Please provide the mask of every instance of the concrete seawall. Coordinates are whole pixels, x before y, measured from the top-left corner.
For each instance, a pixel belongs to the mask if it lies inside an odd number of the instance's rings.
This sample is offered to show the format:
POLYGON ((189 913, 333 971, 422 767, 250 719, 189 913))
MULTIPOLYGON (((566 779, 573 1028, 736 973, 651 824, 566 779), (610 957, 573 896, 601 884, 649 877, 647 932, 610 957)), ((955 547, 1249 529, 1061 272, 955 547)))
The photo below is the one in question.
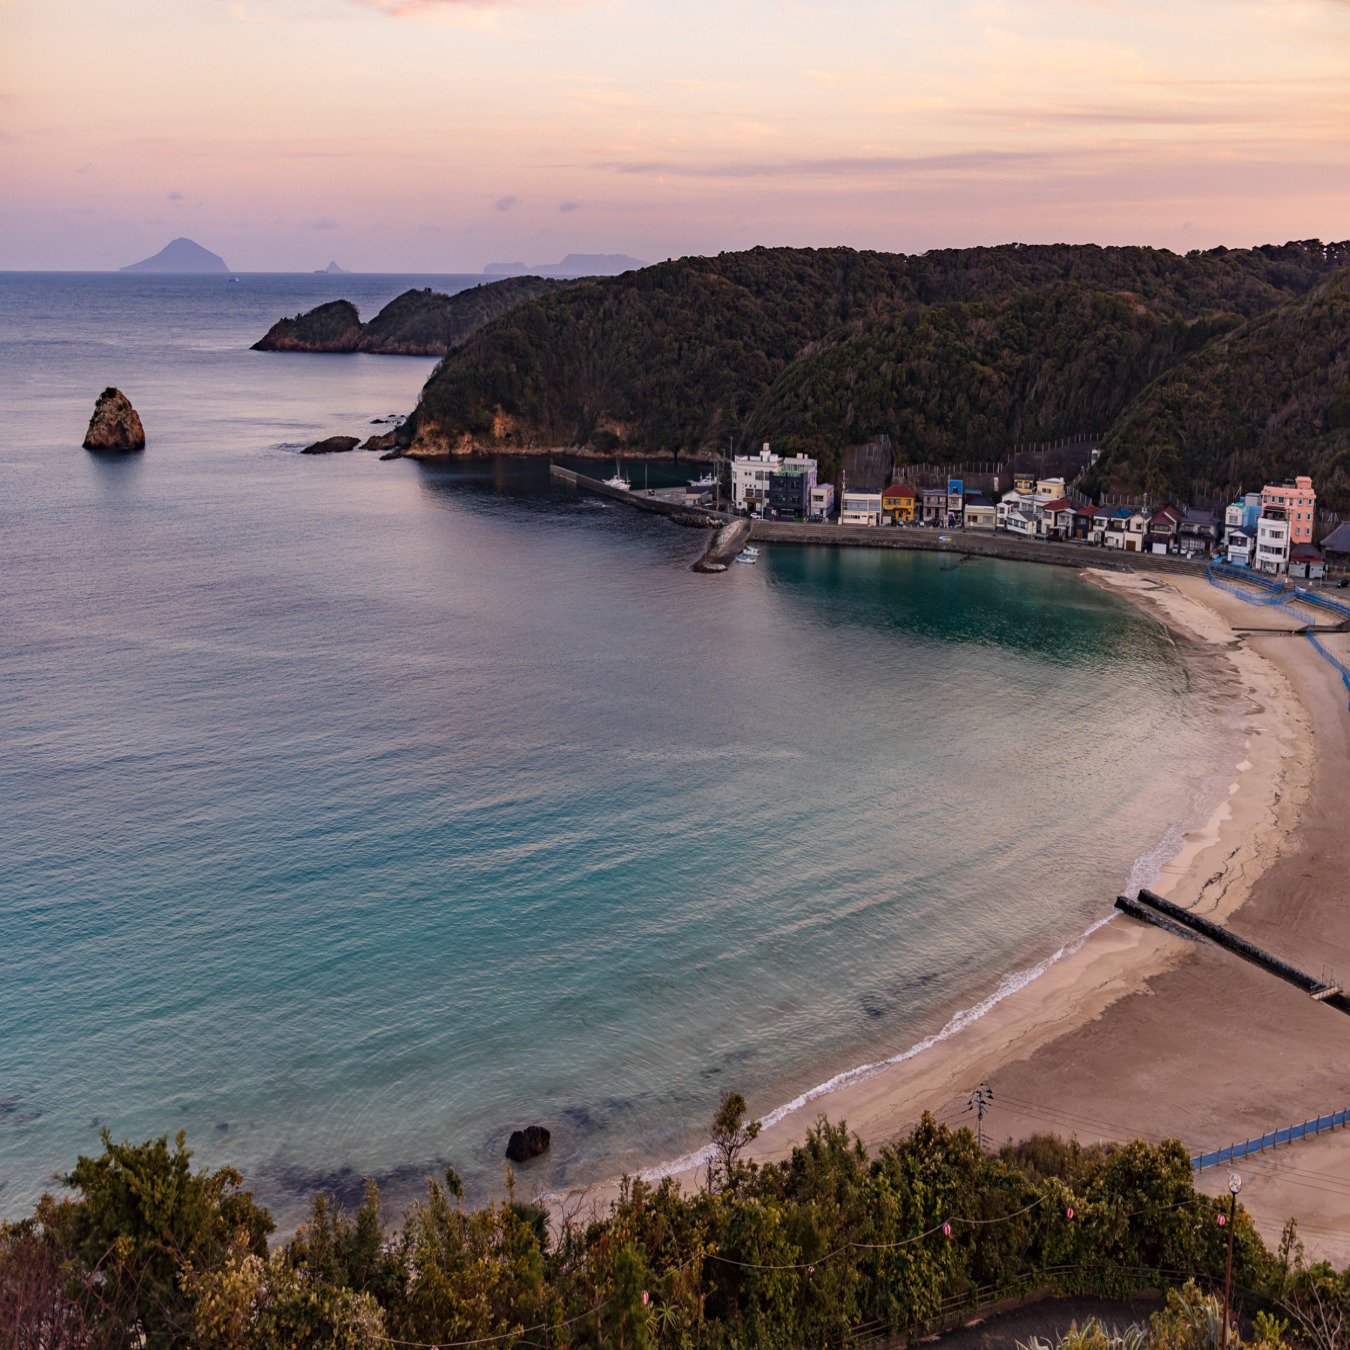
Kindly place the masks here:
POLYGON ((550 477, 553 482, 568 484, 593 494, 610 498, 640 510, 674 519, 677 523, 706 526, 721 526, 735 519, 731 514, 699 506, 692 506, 668 501, 642 493, 613 487, 600 480, 589 477, 550 463, 550 477))

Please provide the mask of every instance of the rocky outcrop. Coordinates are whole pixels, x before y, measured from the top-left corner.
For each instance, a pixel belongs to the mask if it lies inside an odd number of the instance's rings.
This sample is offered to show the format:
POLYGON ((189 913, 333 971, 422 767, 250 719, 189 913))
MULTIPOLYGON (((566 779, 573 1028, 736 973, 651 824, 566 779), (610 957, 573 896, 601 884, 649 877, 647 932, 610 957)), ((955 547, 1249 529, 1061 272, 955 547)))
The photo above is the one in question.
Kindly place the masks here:
POLYGON ((366 451, 389 451, 397 448, 397 433, 396 429, 383 434, 373 434, 367 438, 360 448, 366 451))
POLYGON ((103 452, 133 452, 145 449, 146 439, 141 420, 128 398, 120 390, 109 386, 99 395, 83 444, 84 449, 103 452))
POLYGON ((357 307, 348 300, 337 300, 290 319, 280 319, 252 349, 260 351, 317 352, 347 353, 357 350, 363 332, 357 307))
POLYGON ((549 1147, 551 1138, 549 1130, 541 1126, 533 1125, 521 1130, 513 1131, 507 1144, 506 1158, 514 1162, 525 1162, 547 1151, 549 1147))
POLYGON ((359 443, 359 438, 346 436, 333 436, 312 444, 300 452, 306 455, 314 455, 349 452, 355 450, 359 443))

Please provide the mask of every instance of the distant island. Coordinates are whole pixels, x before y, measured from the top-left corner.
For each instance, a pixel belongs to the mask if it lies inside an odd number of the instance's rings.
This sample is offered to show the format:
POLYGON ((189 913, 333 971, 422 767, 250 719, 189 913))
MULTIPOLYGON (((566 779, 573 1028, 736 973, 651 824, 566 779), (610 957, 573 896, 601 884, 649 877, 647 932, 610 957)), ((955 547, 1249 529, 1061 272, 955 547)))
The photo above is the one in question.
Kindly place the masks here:
POLYGON ((569 253, 561 263, 526 266, 522 263, 490 263, 484 270, 485 276, 506 277, 530 275, 542 277, 576 279, 585 277, 616 276, 629 271, 645 268, 649 264, 624 254, 583 254, 569 253))
POLYGON ((185 237, 179 237, 167 245, 158 253, 139 262, 119 268, 122 273, 224 273, 230 270, 223 258, 185 237))
POLYGON ((1350 243, 1303 242, 1179 254, 1154 248, 1016 244, 905 255, 851 250, 768 248, 676 260, 546 294, 487 322, 454 348, 433 374, 397 438, 414 458, 564 451, 706 459, 771 441, 778 452, 814 456, 824 478, 835 479, 846 447, 889 437, 896 466, 998 460, 1011 445, 1100 433, 1101 455, 1081 488, 1187 501, 1196 490, 1219 496, 1242 484, 1311 472, 1329 509, 1350 509, 1350 243))
POLYGON ((485 284, 451 295, 425 290, 409 290, 390 302, 371 320, 362 324, 357 307, 348 300, 332 301, 291 318, 282 318, 254 345, 252 350, 327 353, 363 352, 382 355, 442 356, 486 323, 537 298, 566 289, 570 282, 525 276, 485 284))
POLYGON ((315 269, 315 274, 348 274, 349 270, 341 266, 335 261, 330 261, 326 268, 319 269, 315 269))

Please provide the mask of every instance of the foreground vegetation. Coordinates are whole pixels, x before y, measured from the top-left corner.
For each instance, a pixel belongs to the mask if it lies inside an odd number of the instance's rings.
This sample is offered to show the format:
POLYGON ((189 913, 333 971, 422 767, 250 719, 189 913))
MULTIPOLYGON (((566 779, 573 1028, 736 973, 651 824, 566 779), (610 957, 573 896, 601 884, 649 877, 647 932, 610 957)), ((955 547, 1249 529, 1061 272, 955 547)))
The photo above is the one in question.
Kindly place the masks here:
MULTIPOLYGON (((1350 262, 1350 244, 1303 243, 1177 255, 1164 250, 1065 245, 933 251, 922 256, 831 250, 766 249, 673 261, 542 297, 486 324, 441 362, 400 438, 427 451, 512 450, 580 446, 599 451, 697 455, 746 449, 767 438, 783 449, 812 453, 830 478, 845 446, 889 433, 899 462, 998 459, 1011 443, 1107 430, 1157 378, 1208 352, 1219 368, 1240 345, 1225 339, 1306 296, 1350 262)), ((1228 430, 1223 407, 1209 403, 1197 424, 1179 433, 1197 452, 1165 481, 1182 487, 1225 470, 1212 461, 1228 430)), ((1289 342, 1312 359, 1304 310, 1291 311, 1289 342)), ((1115 460, 1126 480, 1133 474, 1137 436, 1131 430, 1115 460)), ((1282 406, 1284 373, 1272 365, 1270 397, 1249 404, 1282 406)), ((1293 439, 1274 448, 1267 461, 1282 470, 1293 439)))
MULTIPOLYGON (((1043 1288, 1117 1295, 1142 1287, 1222 1280, 1227 1232, 1217 1223, 1224 1206, 1195 1192, 1186 1155, 1178 1143, 1090 1150, 1044 1138, 988 1156, 966 1130, 952 1132, 925 1119, 911 1137, 870 1157, 842 1126, 822 1121, 782 1165, 747 1166, 740 1154, 754 1134, 735 1095, 724 1098, 713 1127, 714 1154, 703 1189, 683 1196, 673 1182, 628 1181, 608 1214, 554 1218, 508 1193, 504 1201, 468 1212, 456 1174, 428 1182, 426 1195, 390 1230, 373 1185, 353 1215, 322 1194, 303 1228, 268 1252, 272 1223, 232 1170, 194 1171, 183 1139, 116 1145, 104 1131, 102 1156, 79 1159, 62 1198, 44 1197, 33 1216, 0 1232, 0 1344, 31 1350, 201 1347, 205 1350, 365 1350, 390 1342, 442 1347, 490 1339, 493 1344, 650 1350, 658 1347, 815 1347, 923 1328, 993 1297, 1043 1288)), ((1235 1226, 1234 1280, 1247 1302, 1285 1304, 1297 1330, 1314 1329, 1315 1313, 1350 1307, 1350 1281, 1325 1267, 1304 1268, 1291 1230, 1282 1253, 1271 1256, 1241 1209, 1235 1226)), ((1177 1325, 1149 1343, 1158 1350, 1205 1350, 1177 1325)), ((1273 1342, 1283 1333, 1269 1321, 1261 1334, 1273 1342)))

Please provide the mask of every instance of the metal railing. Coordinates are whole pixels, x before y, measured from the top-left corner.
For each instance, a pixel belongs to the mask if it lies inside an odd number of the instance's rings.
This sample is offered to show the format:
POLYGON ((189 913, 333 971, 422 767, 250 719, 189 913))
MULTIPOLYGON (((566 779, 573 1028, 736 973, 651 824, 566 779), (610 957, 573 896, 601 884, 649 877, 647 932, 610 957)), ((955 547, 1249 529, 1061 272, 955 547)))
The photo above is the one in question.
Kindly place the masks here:
POLYGON ((1281 1144, 1289 1144, 1303 1138, 1312 1137, 1350 1123, 1350 1110, 1341 1110, 1210 1152, 1204 1152, 1191 1158, 1192 1169, 1197 1171, 1258 1153, 1281 1144))

